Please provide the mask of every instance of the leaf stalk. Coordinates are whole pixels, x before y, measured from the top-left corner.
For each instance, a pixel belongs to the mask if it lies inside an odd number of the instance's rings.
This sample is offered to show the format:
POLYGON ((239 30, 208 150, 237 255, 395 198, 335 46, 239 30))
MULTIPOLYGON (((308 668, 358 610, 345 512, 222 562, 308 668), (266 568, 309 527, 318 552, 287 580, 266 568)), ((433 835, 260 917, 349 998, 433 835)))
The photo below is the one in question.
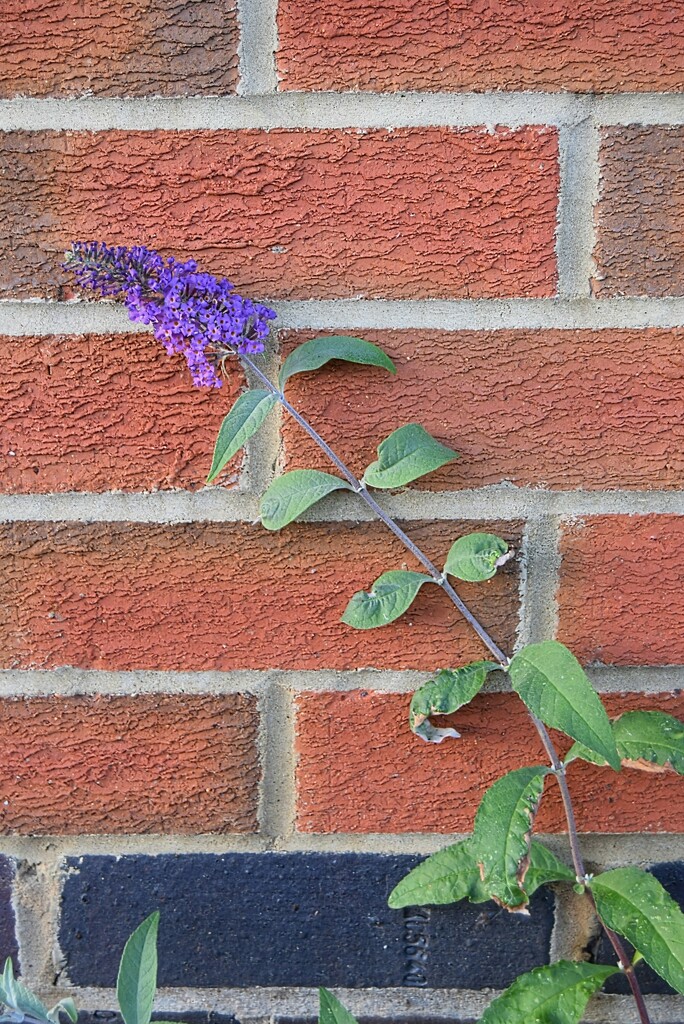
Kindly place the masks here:
MULTIPOLYGON (((239 359, 264 386, 312 439, 350 484, 354 491, 420 563, 444 592, 503 669, 509 668, 510 660, 466 605, 443 574, 385 510, 381 507, 363 484, 312 426, 289 401, 284 394, 246 354, 239 354, 239 359)), ((578 880, 583 880, 586 876, 572 801, 565 773, 565 767, 543 722, 528 709, 528 713, 544 747, 560 790, 568 831, 568 836, 573 864, 578 880)), ((619 937, 601 921, 630 986, 640 1018, 640 1024, 651 1024, 649 1016, 632 963, 619 937)), ((595 902, 590 891, 585 889, 585 894, 596 911, 595 902)))

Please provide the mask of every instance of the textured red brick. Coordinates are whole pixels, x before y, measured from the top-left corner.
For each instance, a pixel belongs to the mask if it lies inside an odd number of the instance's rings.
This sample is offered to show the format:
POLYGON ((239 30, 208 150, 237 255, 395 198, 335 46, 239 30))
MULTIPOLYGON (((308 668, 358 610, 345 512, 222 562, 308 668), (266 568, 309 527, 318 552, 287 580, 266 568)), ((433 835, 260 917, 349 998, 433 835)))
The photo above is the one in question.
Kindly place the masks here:
MULTIPOLYGON (((523 703, 513 694, 483 694, 447 720, 461 732, 461 738, 431 746, 413 735, 408 728, 409 695, 358 691, 339 693, 310 693, 299 696, 297 722, 298 776, 298 828, 305 832, 470 832, 475 812, 486 789, 506 772, 525 765, 548 763, 523 703)), ((626 768, 619 775, 608 768, 573 763, 568 774, 581 832, 681 832, 684 828, 684 809, 681 798, 681 778, 673 774, 658 775, 656 785, 651 774, 626 768)), ((637 708, 660 710, 684 718, 684 696, 631 694, 603 697, 610 715, 637 708)), ((557 788, 550 779, 536 826, 538 833, 566 830, 557 788)), ((563 752, 570 746, 566 737, 554 736, 563 752)))
POLYGON ((614 92, 625 91, 678 91, 684 89, 684 37, 680 7, 670 0, 630 3, 626 0, 578 0, 535 0, 534 4, 503 0, 495 4, 481 0, 393 0, 380 4, 373 0, 320 0, 304 3, 299 0, 280 0, 278 24, 279 35, 278 68, 284 89, 443 90, 555 90, 614 92))
POLYGON ((124 5, 108 0, 8 0, 2 5, 3 31, 0 40, 0 97, 27 96, 37 97, 91 95, 104 96, 179 96, 233 92, 238 81, 236 0, 128 0, 124 5))
MULTIPOLYGON (((2 492, 22 492, 193 489, 203 485, 210 467, 213 445, 222 419, 237 395, 245 377, 237 366, 220 391, 194 388, 182 358, 168 358, 161 345, 148 333, 116 335, 0 337, 0 481, 2 492)), ((237 455, 222 480, 235 483, 243 458, 237 455)))
POLYGON ((62 251, 72 239, 102 238, 121 244, 143 243, 198 258, 207 270, 222 272, 252 292, 284 298, 374 296, 401 298, 443 296, 548 296, 554 294, 556 275, 554 245, 558 181, 556 132, 546 128, 506 130, 426 128, 389 131, 298 130, 201 132, 6 133, 0 142, 0 240, 9 250, 0 277, 0 295, 59 295, 68 278, 59 268, 62 251))
POLYGON ((255 699, 239 695, 201 696, 147 694, 133 697, 59 697, 1 700, 0 741, 4 752, 0 769, 0 832, 30 834, 255 832, 259 773, 257 746, 257 715, 255 699))
POLYGON ((684 163, 681 158, 684 145, 684 127, 641 126, 621 126, 603 129, 600 158, 601 166, 600 198, 596 209, 597 241, 594 255, 597 267, 593 288, 598 296, 641 295, 662 297, 684 293, 684 237, 681 230, 684 217, 684 163))
MULTIPOLYGON (((70 665, 120 669, 353 668, 364 666, 432 669, 446 659, 480 657, 484 650, 437 587, 423 588, 410 613, 397 622, 378 630, 356 631, 338 622, 350 597, 389 568, 419 567, 380 523, 295 525, 274 536, 256 524, 198 523, 184 525, 40 523, 23 522, 0 526, 0 666, 11 667, 70 665)), ((518 620, 517 568, 511 563, 489 583, 462 586, 462 593, 502 644, 511 645, 518 620)), ((484 527, 476 522, 409 523, 409 533, 433 557, 442 561, 456 536, 484 527)), ((519 547, 520 527, 503 524, 488 524, 519 547)))
POLYGON ((684 593, 682 586, 684 567, 684 516, 595 516, 565 527, 561 546, 562 560, 559 600, 560 612, 559 638, 569 645, 584 662, 599 662, 629 665, 680 663, 684 661, 684 593))
MULTIPOLYGON (((684 423, 684 379, 681 368, 684 331, 649 330, 639 331, 519 331, 480 332, 400 331, 364 331, 362 336, 386 349, 399 367, 396 379, 381 370, 335 363, 315 373, 290 378, 289 396, 359 474, 374 459, 377 442, 403 423, 415 420, 462 454, 460 459, 416 484, 434 490, 484 486, 510 480, 513 484, 562 488, 676 488, 684 483, 684 423)), ((325 467, 324 457, 295 423, 286 417, 282 424, 288 465, 325 467)), ((284 351, 316 334, 300 332, 283 336, 284 351)))

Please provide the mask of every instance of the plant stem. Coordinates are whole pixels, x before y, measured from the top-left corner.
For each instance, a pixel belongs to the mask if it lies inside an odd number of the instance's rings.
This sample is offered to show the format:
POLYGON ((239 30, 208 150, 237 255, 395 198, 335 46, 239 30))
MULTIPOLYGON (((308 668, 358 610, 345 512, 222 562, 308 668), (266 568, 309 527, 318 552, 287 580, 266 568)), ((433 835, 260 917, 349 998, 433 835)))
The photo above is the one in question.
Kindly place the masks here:
MULTIPOLYGON (((240 360, 277 400, 321 449, 349 483, 355 492, 422 565, 442 589, 504 670, 508 669, 510 660, 469 609, 445 577, 415 543, 374 499, 365 486, 303 416, 291 404, 282 392, 247 355, 240 354, 240 360)), ((586 875, 571 797, 563 764, 546 727, 541 720, 527 709, 551 763, 552 769, 559 786, 567 824, 572 860, 578 882, 584 882, 586 875)), ((631 961, 618 936, 601 921, 606 934, 614 949, 631 988, 642 1024, 652 1024, 631 961)), ((584 890, 595 910, 595 903, 589 889, 584 890)))

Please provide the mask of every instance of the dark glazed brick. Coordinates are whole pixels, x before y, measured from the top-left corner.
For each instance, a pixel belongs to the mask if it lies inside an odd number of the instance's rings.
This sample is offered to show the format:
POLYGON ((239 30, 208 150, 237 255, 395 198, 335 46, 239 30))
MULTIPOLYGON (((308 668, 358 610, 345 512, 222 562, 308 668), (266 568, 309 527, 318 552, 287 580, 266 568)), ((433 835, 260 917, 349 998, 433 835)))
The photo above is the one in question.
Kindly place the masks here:
POLYGON ((12 890, 15 872, 13 863, 7 858, 0 856, 0 964, 3 964, 7 957, 12 959, 16 970, 19 966, 18 955, 18 947, 15 928, 15 918, 12 903, 12 890))
POLYGON ((101 856, 67 859, 60 936, 70 982, 77 985, 111 986, 115 983, 118 957, 129 934, 153 909, 161 909, 159 986, 246 987, 250 986, 413 987, 506 987, 520 973, 547 962, 554 916, 551 892, 536 893, 530 918, 507 914, 492 904, 399 911, 391 911, 385 902, 391 889, 422 858, 355 854, 229 854, 117 858, 101 856))
MULTIPOLYGON (((667 862, 654 865, 648 869, 684 910, 684 861, 678 862, 667 862)), ((642 992, 647 995, 668 994, 676 994, 672 988, 654 971, 643 961, 637 965, 636 970, 642 992)), ((603 931, 591 949, 592 961, 599 963, 614 964, 616 960, 615 954, 603 931)), ((616 976, 606 981, 604 992, 620 994, 629 994, 631 989, 623 976, 616 976)), ((626 943, 629 953, 633 953, 633 947, 626 943)))
MULTIPOLYGON (((210 1012, 168 1012, 154 1013, 151 1019, 153 1024, 157 1021, 179 1022, 179 1024, 240 1024, 236 1016, 210 1012)), ((98 1010, 100 1011, 79 1012, 77 1024, 124 1024, 121 1014, 114 1010, 98 1010)))

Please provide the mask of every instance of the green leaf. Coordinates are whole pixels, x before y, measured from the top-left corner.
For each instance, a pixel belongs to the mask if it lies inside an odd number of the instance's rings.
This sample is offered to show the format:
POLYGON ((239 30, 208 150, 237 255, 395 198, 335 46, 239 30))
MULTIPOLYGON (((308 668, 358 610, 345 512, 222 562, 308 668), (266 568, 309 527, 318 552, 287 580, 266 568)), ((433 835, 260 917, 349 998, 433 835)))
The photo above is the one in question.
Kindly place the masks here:
MULTIPOLYGON (((464 840, 433 854, 415 868, 397 884, 388 899, 389 906, 394 909, 411 906, 451 904, 466 898, 473 903, 487 902, 490 897, 481 880, 479 868, 472 853, 470 840, 464 840)), ((525 890, 529 897, 540 885, 555 881, 574 881, 576 875, 539 842, 533 841, 530 850, 530 866, 525 879, 525 890)))
POLYGON ((119 968, 117 983, 117 996, 121 1013, 126 1024, 149 1024, 156 990, 157 976, 157 937, 160 912, 155 911, 139 925, 129 938, 124 948, 119 968))
POLYGON ((609 928, 624 936, 642 955, 648 964, 678 992, 684 994, 684 915, 677 904, 652 874, 635 867, 614 869, 598 875, 589 883, 599 917, 609 928))
POLYGON ((50 1009, 48 1015, 53 1024, 59 1024, 59 1017, 61 1012, 65 1012, 72 1024, 76 1024, 78 1017, 78 1012, 73 999, 70 996, 61 1000, 50 1009))
POLYGON ((535 969, 518 977, 513 984, 491 1003, 480 1020, 479 1024, 578 1024, 591 997, 617 969, 586 963, 561 960, 553 964, 535 969))
POLYGON ((22 1014, 27 1014, 47 1024, 51 1024, 48 1010, 43 1002, 20 982, 15 978, 11 959, 7 958, 5 964, 2 979, 2 1000, 10 1009, 15 1010, 22 1014))
POLYGON ((657 711, 638 711, 625 712, 613 721, 612 727, 618 751, 624 765, 648 771, 665 771, 669 769, 684 775, 684 724, 676 718, 665 713, 657 711))
POLYGON ((489 897, 481 882, 479 869, 470 851, 470 840, 464 840, 435 853, 409 872, 393 889, 388 899, 388 904, 393 910, 409 906, 448 904, 464 899, 477 903, 488 901, 489 897))
MULTIPOLYGON (((684 723, 670 715, 657 711, 632 711, 624 713, 612 722, 612 729, 618 752, 623 766, 658 773, 671 770, 684 775, 684 723)), ((566 764, 578 758, 600 765, 607 764, 605 760, 579 743, 574 743, 566 757, 566 764)))
POLYGON ((602 757, 616 770, 620 770, 620 762, 607 713, 580 664, 568 648, 555 640, 526 646, 513 657, 508 670, 513 687, 530 710, 548 726, 561 730, 602 757))
POLYGON ((429 742, 438 743, 448 737, 458 738, 460 734, 454 729, 435 728, 428 719, 433 714, 442 715, 452 713, 471 701, 482 687, 489 672, 499 668, 499 664, 489 661, 478 661, 455 670, 440 670, 434 679, 427 682, 415 692, 411 701, 409 716, 410 729, 417 735, 429 742))
POLYGON ((330 991, 321 987, 319 990, 319 1024, 357 1024, 356 1019, 330 991))
POLYGON ((260 510, 262 525, 269 530, 278 530, 290 523, 310 507, 327 495, 337 490, 344 489, 351 490, 350 484, 340 478, 317 470, 293 470, 275 479, 269 486, 261 499, 260 510))
POLYGON ((406 570, 394 570, 382 574, 375 582, 370 592, 359 591, 351 598, 343 615, 341 621, 357 629, 369 629, 386 625, 395 620, 407 611, 424 583, 435 583, 431 576, 406 570))
POLYGON ((396 369, 393 362, 379 347, 360 338, 349 336, 334 336, 314 339, 304 343, 297 348, 287 357, 282 366, 279 379, 281 387, 294 374, 316 370, 332 360, 340 360, 383 368, 395 375, 396 369))
POLYGON ((378 446, 379 458, 368 467, 363 478, 364 484, 383 489, 399 488, 457 458, 458 454, 436 440, 419 424, 408 424, 396 430, 378 446))
POLYGON ((217 439, 207 483, 212 483, 234 455, 259 428, 277 401, 276 397, 267 391, 255 389, 242 394, 222 422, 217 439))
POLYGON ((496 574, 497 568, 507 560, 508 544, 502 539, 489 533, 472 533, 457 540, 450 549, 444 568, 445 572, 463 581, 478 582, 490 579, 496 574))
POLYGON ((481 871, 482 881, 491 898, 509 910, 523 911, 529 901, 528 895, 522 887, 529 864, 529 855, 533 822, 549 769, 544 767, 524 767, 508 773, 491 786, 482 799, 476 815, 472 839, 472 854, 481 871))

